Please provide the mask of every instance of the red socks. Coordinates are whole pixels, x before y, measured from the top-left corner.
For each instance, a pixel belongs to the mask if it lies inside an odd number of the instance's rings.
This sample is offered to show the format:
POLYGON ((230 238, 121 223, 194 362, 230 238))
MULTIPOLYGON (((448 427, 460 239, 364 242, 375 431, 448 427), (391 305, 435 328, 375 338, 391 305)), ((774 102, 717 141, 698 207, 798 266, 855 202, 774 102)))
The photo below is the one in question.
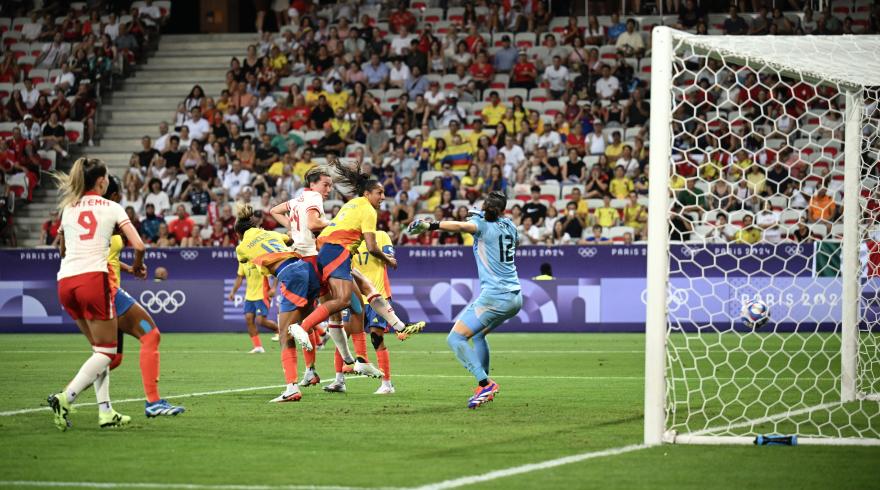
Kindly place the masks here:
POLYGON ((158 388, 158 384, 160 369, 160 354, 158 349, 160 341, 160 334, 159 330, 154 328, 140 338, 141 347, 140 352, 140 367, 143 385, 147 401, 152 403, 160 399, 158 388))
POLYGON ((251 336, 250 339, 254 348, 257 348, 262 347, 261 341, 258 334, 257 335, 251 336))
POLYGON ((376 351, 377 361, 379 369, 384 373, 383 380, 386 381, 390 381, 391 375, 390 362, 389 353, 387 349, 381 349, 376 351))
POLYGON ((303 348, 303 357, 307 368, 311 368, 315 365, 316 355, 317 347, 318 349, 319 336, 316 330, 314 330, 309 334, 310 342, 312 343, 313 349, 309 351, 303 348))
POLYGON ((336 373, 342 373, 343 371, 344 362, 341 355, 338 350, 339 349, 334 349, 334 365, 336 373))
POLYGON ((298 374, 297 359, 297 349, 294 347, 286 347, 282 349, 281 356, 281 361, 286 383, 296 383, 298 374))

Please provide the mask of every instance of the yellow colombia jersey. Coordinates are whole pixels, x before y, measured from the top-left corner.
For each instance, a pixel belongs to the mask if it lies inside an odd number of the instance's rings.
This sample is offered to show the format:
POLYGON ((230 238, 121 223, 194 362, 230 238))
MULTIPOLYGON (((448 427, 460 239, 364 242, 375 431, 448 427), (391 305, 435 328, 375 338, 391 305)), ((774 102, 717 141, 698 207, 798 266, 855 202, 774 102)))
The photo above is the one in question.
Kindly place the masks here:
POLYGON ((320 234, 318 238, 319 246, 325 243, 337 244, 348 248, 350 253, 355 254, 363 239, 363 233, 376 233, 377 213, 370 202, 364 197, 357 197, 347 202, 324 230, 320 234))
POLYGON ((120 254, 124 246, 123 240, 121 235, 112 235, 111 237, 108 258, 108 264, 113 274, 112 273, 111 281, 115 281, 114 286, 118 288, 121 284, 121 277, 120 254))
POLYGON ((260 271, 260 269, 252 264, 239 263, 237 275, 245 277, 246 283, 246 289, 245 300, 250 301, 259 301, 263 300, 263 286, 265 277, 260 271))
MULTIPOLYGON (((386 266, 383 261, 371 255, 367 248, 366 242, 362 242, 357 251, 356 257, 352 261, 352 267, 362 273, 374 286, 377 292, 387 299, 391 297, 391 289, 386 266)), ((388 234, 383 231, 376 231, 376 237, 377 245, 381 251, 389 255, 393 255, 394 251, 392 242, 388 234)), ((366 295, 363 300, 366 301, 366 295)))
POLYGON ((260 273, 267 276, 271 275, 268 267, 292 257, 300 257, 294 252, 289 250, 287 244, 291 239, 284 234, 259 228, 251 228, 245 232, 236 250, 238 261, 242 263, 249 262, 257 267, 260 273))

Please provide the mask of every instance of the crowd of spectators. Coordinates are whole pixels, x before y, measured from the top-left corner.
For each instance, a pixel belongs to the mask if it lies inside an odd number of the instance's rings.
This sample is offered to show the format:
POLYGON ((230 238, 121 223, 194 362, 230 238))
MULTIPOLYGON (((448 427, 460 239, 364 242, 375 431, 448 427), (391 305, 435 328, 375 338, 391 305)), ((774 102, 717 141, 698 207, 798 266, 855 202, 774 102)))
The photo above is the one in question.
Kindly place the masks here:
MULTIPOLYGON (((112 89, 117 81, 129 75, 136 65, 143 62, 148 51, 156 46, 160 27, 169 15, 149 0, 134 3, 129 10, 117 13, 115 5, 104 2, 66 6, 53 3, 45 8, 25 12, 21 2, 10 2, 2 7, 0 54, 0 244, 15 245, 14 209, 31 201, 46 172, 67 160, 73 144, 94 145, 98 105, 102 93, 112 89)), ((45 244, 51 244, 57 232, 57 226, 46 226, 45 244)))
MULTIPOLYGON (((403 2, 381 10, 347 1, 322 10, 306 0, 296 0, 278 16, 290 23, 279 33, 262 32, 242 57, 231 58, 222 93, 209 95, 195 85, 169 121, 160 123, 158 138, 145 137, 124 178, 126 208, 149 242, 162 245, 224 245, 234 243, 232 203, 246 200, 262 211, 301 192, 304 173, 331 155, 363 160, 363 169, 384 184, 387 200, 381 207, 378 225, 400 245, 468 244, 472 238, 436 232, 413 238, 400 232, 421 214, 439 220, 463 218, 487 191, 500 190, 510 196, 509 217, 520 227, 522 244, 628 243, 646 238, 649 145, 646 140, 649 117, 650 30, 661 18, 585 17, 553 18, 542 0, 478 3, 442 10, 403 2)), ((747 242, 775 239, 762 212, 775 213, 777 238, 798 238, 798 226, 786 228, 780 219, 784 210, 805 209, 806 240, 817 236, 812 224, 833 221, 840 211, 838 181, 830 174, 819 179, 825 184, 804 188, 812 170, 804 156, 800 130, 819 111, 815 125, 832 136, 841 128, 835 93, 820 93, 807 104, 764 103, 769 97, 780 102, 811 88, 806 84, 776 84, 771 76, 704 62, 688 66, 693 88, 677 107, 676 120, 688 122, 675 143, 677 162, 671 185, 677 205, 672 237, 685 240, 714 234, 712 240, 747 242), (722 95, 748 120, 748 127, 708 122, 722 95)), ((760 8, 756 14, 707 15, 693 0, 686 0, 666 22, 696 33, 769 34, 877 32, 879 7, 853 3, 849 23, 829 8, 815 18, 809 8, 798 14, 760 8)), ((326 204, 331 215, 342 202, 342 195, 326 204)), ((263 227, 277 226, 265 212, 263 227)))

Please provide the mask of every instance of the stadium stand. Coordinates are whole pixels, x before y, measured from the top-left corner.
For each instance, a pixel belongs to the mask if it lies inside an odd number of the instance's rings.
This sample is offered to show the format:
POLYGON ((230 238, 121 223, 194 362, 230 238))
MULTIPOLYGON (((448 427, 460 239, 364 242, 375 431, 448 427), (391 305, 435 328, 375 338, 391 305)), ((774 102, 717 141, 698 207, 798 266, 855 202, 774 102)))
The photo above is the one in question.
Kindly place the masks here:
MULTIPOLYGON (((630 243, 644 240, 646 223, 650 62, 650 30, 661 23, 700 34, 796 35, 878 33, 880 7, 864 0, 833 2, 821 13, 759 8, 753 13, 708 13, 690 0, 670 15, 551 17, 537 0, 530 11, 485 5, 439 8, 431 2, 396 3, 390 7, 343 2, 323 7, 299 0, 284 14, 289 23, 278 32, 264 32, 229 62, 223 83, 197 84, 179 95, 178 110, 155 119, 161 130, 133 149, 124 177, 126 206, 148 242, 161 246, 234 244, 232 204, 243 199, 262 211, 297 194, 307 171, 333 155, 362 161, 385 187, 387 197, 378 222, 398 244, 466 244, 469 238, 436 233, 410 238, 400 232, 416 216, 450 219, 463 216, 491 189, 509 195, 508 210, 526 244, 630 243)), ((757 221, 783 230, 761 238, 769 240, 813 240, 836 233, 816 220, 814 188, 834 189, 837 146, 817 148, 811 158, 802 132, 839 130, 841 117, 829 93, 797 108, 777 103, 767 115, 762 110, 740 111, 742 100, 799 96, 772 92, 769 81, 738 73, 731 104, 714 113, 695 112, 711 128, 748 122, 764 131, 762 142, 730 138, 699 154, 681 150, 671 185, 681 201, 692 202, 693 240, 740 241, 745 218, 769 212, 774 218, 757 221), (796 131, 776 135, 766 118, 797 118, 796 131)), ((688 105, 700 107, 699 97, 721 97, 708 79, 695 79, 688 105)), ((25 59, 29 55, 17 38, 8 43, 8 59, 25 59)), ((325 205, 331 215, 342 203, 338 194, 325 205)), ((840 192, 831 192, 827 198, 839 202, 840 192)), ((277 225, 265 214, 263 226, 277 225)))

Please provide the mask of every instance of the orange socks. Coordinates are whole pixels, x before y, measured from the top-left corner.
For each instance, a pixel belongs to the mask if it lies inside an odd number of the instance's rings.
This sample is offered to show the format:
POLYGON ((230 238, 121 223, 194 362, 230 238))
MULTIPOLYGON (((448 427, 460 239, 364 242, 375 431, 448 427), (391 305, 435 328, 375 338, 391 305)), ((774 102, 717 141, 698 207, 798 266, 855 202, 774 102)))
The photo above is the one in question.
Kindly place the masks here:
POLYGON ((339 349, 334 349, 334 367, 336 373, 342 373, 343 371, 344 362, 341 355, 338 350, 339 349))
POLYGON ((298 374, 297 359, 297 349, 294 347, 286 347, 282 349, 281 356, 281 361, 286 383, 296 383, 298 374))
POLYGON ((330 314, 329 310, 322 304, 315 308, 302 322, 301 326, 306 332, 310 332, 318 325, 324 321, 327 320, 330 314))
POLYGON ((250 337, 250 339, 254 348, 257 348, 262 347, 261 341, 258 334, 250 337))
POLYGON ((316 358, 316 353, 318 346, 319 336, 316 330, 314 330, 309 334, 310 342, 312 343, 313 349, 310 351, 303 349, 303 355, 306 368, 310 368, 314 367, 316 358))
POLYGON ((369 359, 367 353, 367 338, 365 332, 361 331, 350 335, 353 344, 356 355, 357 356, 362 358, 369 362, 369 359))
POLYGON ((383 380, 386 381, 390 381, 391 375, 390 362, 389 353, 387 349, 381 349, 376 351, 377 361, 379 369, 384 373, 383 380))
POLYGON ((158 384, 160 369, 160 354, 158 349, 160 341, 160 333, 158 329, 152 329, 138 340, 141 342, 140 357, 140 369, 145 393, 147 401, 152 403, 160 399, 158 388, 158 384))

